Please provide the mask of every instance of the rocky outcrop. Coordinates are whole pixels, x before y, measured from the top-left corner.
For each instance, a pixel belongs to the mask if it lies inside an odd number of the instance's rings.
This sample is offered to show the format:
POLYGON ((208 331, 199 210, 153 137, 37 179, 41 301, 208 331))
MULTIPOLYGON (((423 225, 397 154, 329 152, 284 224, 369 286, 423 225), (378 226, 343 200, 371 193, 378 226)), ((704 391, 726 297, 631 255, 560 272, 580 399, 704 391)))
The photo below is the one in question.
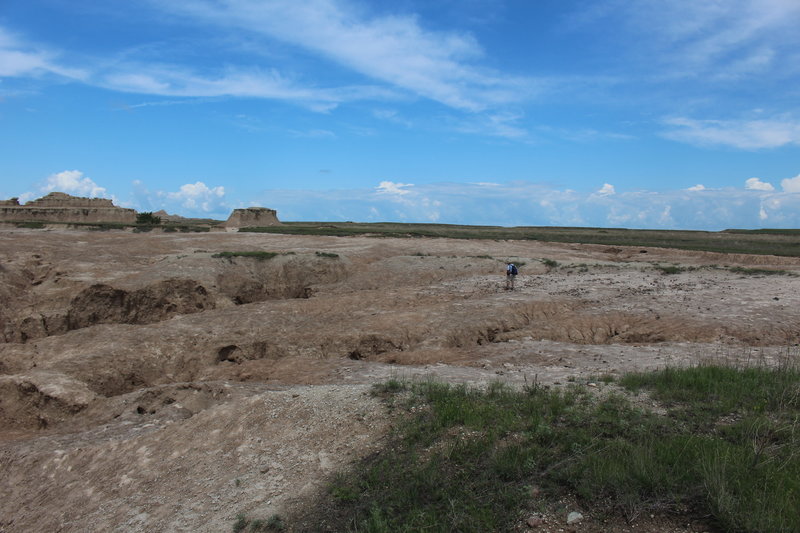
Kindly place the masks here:
POLYGON ((235 209, 224 224, 225 227, 239 228, 242 227, 258 227, 278 225, 281 224, 277 217, 277 210, 260 207, 250 207, 243 209, 235 209))
POLYGON ((136 222, 136 210, 116 207, 110 199, 77 197, 59 192, 53 192, 41 198, 28 202, 24 205, 19 204, 18 199, 14 198, 0 202, 0 222, 55 222, 68 223, 72 222, 107 223, 120 223, 131 224, 136 222))

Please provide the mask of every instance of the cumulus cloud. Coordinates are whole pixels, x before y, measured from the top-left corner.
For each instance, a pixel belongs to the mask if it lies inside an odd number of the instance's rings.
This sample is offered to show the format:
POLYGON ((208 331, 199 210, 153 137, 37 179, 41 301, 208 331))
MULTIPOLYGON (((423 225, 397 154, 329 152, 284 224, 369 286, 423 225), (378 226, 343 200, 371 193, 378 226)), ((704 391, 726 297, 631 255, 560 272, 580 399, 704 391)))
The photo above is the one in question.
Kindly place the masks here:
POLYGON ((378 194, 386 194, 402 196, 410 193, 409 187, 413 187, 413 184, 397 183, 389 181, 381 181, 376 189, 378 194))
POLYGON ((53 192, 57 191, 79 196, 96 197, 106 197, 107 193, 106 189, 98 185, 91 179, 78 170, 67 170, 53 174, 47 177, 43 185, 39 188, 42 193, 53 192))
POLYGON ((781 185, 784 191, 788 193, 800 193, 800 175, 793 178, 789 178, 781 180, 781 185))
POLYGON ((612 184, 605 183, 604 184, 600 189, 596 191, 596 195, 601 196, 608 196, 613 195, 616 193, 615 188, 612 184))
POLYGON ((774 190, 774 186, 767 182, 761 181, 758 177, 754 177, 746 180, 745 184, 745 188, 749 190, 772 191, 774 190))
POLYGON ((690 187, 685 190, 690 191, 701 191, 706 190, 706 187, 705 186, 701 184, 697 184, 697 185, 690 187))
POLYGON ((203 182, 198 181, 192 184, 185 184, 180 187, 179 191, 173 192, 162 193, 167 199, 179 202, 182 207, 192 210, 200 210, 207 213, 214 211, 218 209, 225 195, 224 187, 221 186, 210 188, 203 182))

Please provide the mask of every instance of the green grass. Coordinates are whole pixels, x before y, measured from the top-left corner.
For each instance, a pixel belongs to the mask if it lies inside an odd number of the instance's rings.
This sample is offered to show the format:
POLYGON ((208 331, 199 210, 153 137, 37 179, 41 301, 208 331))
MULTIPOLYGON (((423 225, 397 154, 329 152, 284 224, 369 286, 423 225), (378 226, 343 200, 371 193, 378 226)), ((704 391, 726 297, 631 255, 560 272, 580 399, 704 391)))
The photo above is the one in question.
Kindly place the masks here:
POLYGON ((428 224, 329 222, 285 222, 278 226, 258 228, 240 228, 239 231, 308 235, 322 235, 345 236, 367 235, 378 237, 440 237, 466 239, 529 240, 641 247, 657 247, 720 252, 724 253, 769 254, 785 256, 800 256, 800 242, 797 238, 800 230, 728 230, 721 232, 664 230, 633 230, 618 228, 538 227, 513 227, 428 224))
POLYGON ((765 275, 772 276, 779 275, 796 276, 797 274, 793 272, 784 270, 780 270, 755 268, 750 268, 734 266, 727 269, 732 272, 741 274, 746 275, 765 275))
POLYGON ((18 228, 33 229, 41 229, 45 227, 45 223, 41 222, 31 221, 33 222, 18 222, 14 225, 18 228))
POLYGON ((231 259, 235 257, 240 257, 253 258, 259 260, 269 260, 281 254, 276 252, 258 251, 225 251, 212 254, 211 258, 222 258, 231 259))
POLYGON ((461 385, 393 380, 375 387, 374 393, 384 398, 397 418, 396 431, 387 447, 331 482, 328 504, 318 506, 332 530, 368 532, 455 531, 510 531, 518 518, 533 510, 554 510, 565 496, 577 497, 581 507, 595 517, 616 516, 632 520, 641 513, 679 513, 707 517, 723 530, 749 532, 800 532, 800 374, 796 369, 736 368, 704 366, 689 369, 669 369, 651 374, 632 374, 621 378, 622 392, 597 395, 578 385, 552 390, 535 385, 520 392, 495 382, 484 391, 461 385), (641 408, 629 400, 626 394, 643 391, 668 408, 665 416, 641 408), (541 496, 532 501, 530 487, 541 487, 541 496))

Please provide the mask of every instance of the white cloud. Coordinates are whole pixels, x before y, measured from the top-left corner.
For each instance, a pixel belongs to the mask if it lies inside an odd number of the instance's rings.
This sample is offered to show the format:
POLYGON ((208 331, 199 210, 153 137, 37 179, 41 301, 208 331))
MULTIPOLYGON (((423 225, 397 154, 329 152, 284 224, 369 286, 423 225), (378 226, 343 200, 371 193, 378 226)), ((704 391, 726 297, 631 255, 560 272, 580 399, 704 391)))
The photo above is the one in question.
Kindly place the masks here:
POLYGON ((612 184, 605 183, 604 184, 600 189, 596 191, 596 195, 601 196, 608 196, 613 195, 616 193, 615 188, 612 184))
POLYGON ((784 179, 780 182, 784 192, 791 193, 800 193, 800 175, 790 178, 784 179))
POLYGON ((47 177, 43 185, 39 187, 40 192, 44 193, 51 192, 63 192, 74 195, 92 197, 106 197, 107 193, 106 189, 97 185, 93 180, 85 176, 80 170, 68 170, 53 174, 47 177))
POLYGON ((749 190, 770 191, 774 191, 774 187, 771 183, 761 181, 758 177, 754 177, 746 180, 745 184, 745 188, 749 190))
POLYGON ((372 16, 348 2, 339 0, 309 0, 301 3, 291 0, 275 0, 268 2, 252 0, 229 0, 223 3, 204 0, 177 0, 169 3, 155 2, 155 6, 201 21, 285 42, 303 48, 368 77, 458 109, 478 111, 524 98, 532 90, 531 81, 478 68, 469 63, 483 55, 483 50, 469 33, 425 29, 415 16, 372 16))
POLYGON ((725 145, 749 150, 780 147, 791 144, 800 144, 800 121, 783 117, 766 120, 698 120, 682 117, 675 117, 663 121, 674 128, 664 133, 665 137, 678 141, 702 145, 725 145))
POLYGON ((61 76, 80 79, 85 77, 86 73, 79 69, 62 66, 56 63, 56 54, 49 51, 34 48, 22 42, 13 36, 4 28, 0 27, 0 77, 34 76, 45 73, 55 74, 61 76))
POLYGON ((381 181, 376 189, 378 194, 384 194, 397 195, 401 196, 409 194, 411 191, 406 188, 413 187, 413 184, 397 183, 389 181, 381 181))
POLYGON ((793 0, 737 0, 722 2, 699 2, 695 0, 642 0, 635 2, 621 2, 609 0, 592 10, 596 14, 621 14, 637 40, 637 50, 649 64, 658 67, 664 75, 708 79, 722 81, 757 75, 791 67, 800 38, 795 30, 800 20, 800 3, 793 0))
POLYGON ((344 102, 365 99, 391 99, 396 97, 391 90, 375 86, 345 86, 330 88, 305 87, 283 76, 275 68, 264 71, 257 69, 229 68, 214 77, 201 75, 178 65, 163 66, 134 63, 119 63, 114 66, 114 70, 101 76, 98 83, 105 88, 126 92, 177 97, 208 98, 233 96, 238 97, 261 98, 290 101, 301 103, 318 112, 328 112, 344 102))
POLYGON ((671 216, 671 211, 672 207, 670 205, 666 205, 664 209, 659 218, 659 222, 661 226, 670 226, 674 225, 674 221, 671 216))
POLYGON ((224 187, 221 186, 210 188, 200 181, 190 184, 185 184, 180 187, 179 191, 173 192, 160 193, 160 195, 165 197, 170 200, 179 202, 182 207, 192 210, 198 210, 208 213, 219 209, 225 194, 224 187))
POLYGON ((384 182, 377 187, 370 189, 313 191, 271 190, 264 192, 261 205, 277 209, 281 220, 339 220, 428 222, 434 220, 441 223, 516 226, 549 225, 670 229, 720 230, 728 228, 760 228, 768 221, 770 227, 800 227, 800 194, 735 188, 706 189, 701 193, 684 190, 662 191, 620 191, 600 197, 596 192, 553 189, 545 185, 527 182, 499 183, 488 187, 478 184, 441 183, 410 186, 402 183, 384 182))
POLYGON ((520 139, 528 136, 528 131, 517 124, 525 115, 519 112, 498 112, 473 115, 458 121, 455 126, 456 130, 464 133, 477 134, 481 134, 512 139, 520 139))
POLYGON ((298 138, 319 139, 334 139, 337 137, 335 133, 328 130, 316 129, 305 131, 290 130, 289 133, 292 137, 298 138))
POLYGON ((705 186, 701 184, 697 184, 697 185, 690 187, 685 190, 690 191, 701 191, 706 190, 706 187, 705 186))

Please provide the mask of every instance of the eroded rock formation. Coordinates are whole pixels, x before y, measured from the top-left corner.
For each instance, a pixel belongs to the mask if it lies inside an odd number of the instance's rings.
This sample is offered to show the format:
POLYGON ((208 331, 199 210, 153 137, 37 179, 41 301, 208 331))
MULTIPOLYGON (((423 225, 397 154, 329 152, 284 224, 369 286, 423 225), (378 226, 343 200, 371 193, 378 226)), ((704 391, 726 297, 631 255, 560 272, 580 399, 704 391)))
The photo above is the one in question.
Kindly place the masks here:
POLYGON ((14 198, 0 202, 0 222, 52 222, 127 223, 136 223, 136 212, 132 209, 116 207, 110 199, 77 197, 59 192, 53 192, 43 197, 29 202, 24 205, 20 205, 18 199, 14 198))
POLYGON ((227 227, 232 227, 236 228, 243 227, 256 227, 280 225, 280 221, 277 219, 277 210, 260 207, 250 207, 243 209, 235 209, 224 224, 227 227))

